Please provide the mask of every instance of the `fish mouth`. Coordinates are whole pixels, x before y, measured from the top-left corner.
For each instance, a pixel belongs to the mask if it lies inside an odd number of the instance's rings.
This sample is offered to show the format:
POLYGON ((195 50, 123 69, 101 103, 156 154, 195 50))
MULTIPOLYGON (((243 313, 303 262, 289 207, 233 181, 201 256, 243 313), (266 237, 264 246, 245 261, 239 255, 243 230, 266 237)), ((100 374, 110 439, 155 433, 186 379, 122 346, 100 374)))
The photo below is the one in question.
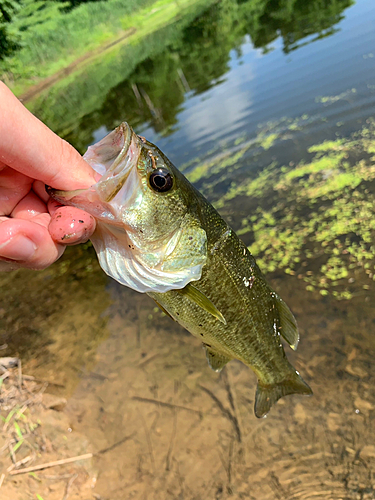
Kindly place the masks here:
POLYGON ((98 182, 89 188, 70 191, 62 191, 46 186, 47 193, 55 200, 65 205, 72 205, 87 211, 97 218, 108 219, 108 214, 103 218, 102 213, 108 211, 114 215, 127 202, 135 188, 134 184, 138 180, 131 176, 137 164, 142 145, 141 141, 128 124, 124 122, 97 143, 89 147, 83 158, 101 177, 98 182), (134 178, 128 188, 123 189, 130 176, 134 178))

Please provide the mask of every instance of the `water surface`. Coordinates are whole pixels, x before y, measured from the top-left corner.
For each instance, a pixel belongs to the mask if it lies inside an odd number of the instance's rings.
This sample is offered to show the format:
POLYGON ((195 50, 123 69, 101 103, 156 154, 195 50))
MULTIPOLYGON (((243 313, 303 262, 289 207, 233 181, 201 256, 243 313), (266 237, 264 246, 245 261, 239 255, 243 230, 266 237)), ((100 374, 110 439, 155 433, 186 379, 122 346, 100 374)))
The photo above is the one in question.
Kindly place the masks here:
POLYGON ((263 420, 254 419, 255 375, 239 362, 233 361, 220 375, 210 371, 198 341, 158 311, 151 299, 120 286, 101 273, 91 247, 70 248, 59 262, 44 272, 21 271, 1 277, 0 331, 9 355, 21 354, 30 372, 64 386, 55 389, 70 397, 67 410, 74 429, 86 435, 92 451, 116 445, 95 463, 99 475, 95 492, 103 498, 220 499, 375 499, 374 279, 375 259, 374 231, 375 125, 372 118, 375 102, 375 6, 372 0, 267 2, 221 0, 195 3, 176 20, 135 45, 118 47, 27 103, 31 110, 82 152, 124 119, 161 148, 222 213, 249 246, 271 283, 293 310, 300 326, 301 340, 297 353, 287 350, 288 357, 313 388, 314 397, 284 397, 263 420))

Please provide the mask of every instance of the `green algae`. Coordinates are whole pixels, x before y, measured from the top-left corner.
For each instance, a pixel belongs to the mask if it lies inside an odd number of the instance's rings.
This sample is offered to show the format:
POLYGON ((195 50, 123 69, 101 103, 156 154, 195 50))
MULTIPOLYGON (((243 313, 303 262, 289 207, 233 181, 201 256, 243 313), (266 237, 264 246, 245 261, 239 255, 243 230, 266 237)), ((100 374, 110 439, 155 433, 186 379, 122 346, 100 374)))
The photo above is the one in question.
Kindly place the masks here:
POLYGON ((277 139, 279 138, 279 134, 275 133, 272 133, 264 137, 260 136, 259 135, 259 139, 261 139, 261 140, 260 144, 263 149, 267 150, 271 148, 274 144, 277 139))
POLYGON ((283 271, 287 274, 294 275, 306 283, 306 289, 324 296, 330 295, 336 299, 349 299, 358 292, 359 284, 362 291, 375 281, 375 248, 372 244, 375 236, 374 198, 375 178, 375 120, 369 119, 361 130, 348 137, 339 137, 335 140, 328 140, 307 146, 302 160, 282 165, 277 159, 281 141, 293 139, 295 135, 321 122, 322 117, 305 115, 295 119, 285 117, 278 121, 269 122, 259 127, 255 138, 241 137, 231 146, 224 142, 210 152, 209 160, 198 159, 185 167, 185 172, 191 182, 201 182, 200 188, 212 201, 214 206, 225 215, 233 213, 233 207, 238 205, 240 211, 246 215, 234 226, 237 232, 248 244, 262 270, 267 273, 283 271), (272 158, 265 168, 256 168, 257 159, 272 158), (225 185, 224 193, 217 194, 217 186, 225 185))
POLYGON ((315 101, 324 105, 328 105, 336 103, 337 101, 344 100, 348 100, 353 97, 353 94, 356 94, 357 90, 354 88, 345 91, 338 95, 334 96, 320 96, 316 97, 315 101))
MULTIPOLYGON (((283 271, 305 281, 307 290, 319 292, 322 296, 331 295, 337 299, 350 299, 353 295, 353 282, 360 276, 372 283, 375 279, 375 245, 373 245, 375 233, 375 201, 372 184, 375 179, 375 121, 369 120, 364 128, 350 137, 322 142, 309 147, 306 152, 311 160, 282 166, 275 161, 255 175, 249 176, 238 184, 232 183, 223 196, 213 204, 224 211, 240 196, 242 205, 249 206, 249 215, 243 218, 237 231, 246 241, 251 240, 249 248, 256 258, 262 270, 266 272, 283 271)), ((367 290, 369 285, 365 282, 360 289, 367 290)))
MULTIPOLYGON (((203 163, 198 163, 187 175, 189 181, 193 183, 217 174, 226 169, 237 164, 239 161, 245 154, 251 146, 251 143, 247 143, 235 152, 230 150, 203 163)), ((187 169, 185 164, 182 169, 183 170, 187 169)))

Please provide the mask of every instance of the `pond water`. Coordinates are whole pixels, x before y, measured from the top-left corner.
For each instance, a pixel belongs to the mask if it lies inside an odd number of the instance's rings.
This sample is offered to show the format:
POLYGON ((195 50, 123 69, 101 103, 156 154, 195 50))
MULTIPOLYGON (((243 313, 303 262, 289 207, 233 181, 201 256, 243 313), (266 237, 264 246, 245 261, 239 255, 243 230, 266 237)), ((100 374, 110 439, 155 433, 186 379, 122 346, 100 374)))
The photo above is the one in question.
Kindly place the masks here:
POLYGON ((55 389, 68 398, 67 410, 73 430, 85 435, 90 450, 110 449, 93 463, 99 473, 94 493, 105 499, 317 499, 375 499, 375 244, 374 199, 375 186, 375 5, 373 0, 253 1, 194 2, 178 19, 135 43, 117 46, 25 103, 32 111, 82 152, 124 120, 161 148, 214 205, 248 245, 268 279, 292 309, 300 327, 301 341, 297 351, 286 354, 315 392, 311 398, 295 396, 281 399, 266 418, 258 421, 253 414, 256 378, 248 368, 234 360, 219 375, 209 370, 199 342, 161 313, 149 298, 123 287, 103 275, 90 245, 69 249, 60 261, 44 272, 19 271, 1 277, 0 341, 9 345, 4 355, 20 355, 29 373, 61 385, 55 389))

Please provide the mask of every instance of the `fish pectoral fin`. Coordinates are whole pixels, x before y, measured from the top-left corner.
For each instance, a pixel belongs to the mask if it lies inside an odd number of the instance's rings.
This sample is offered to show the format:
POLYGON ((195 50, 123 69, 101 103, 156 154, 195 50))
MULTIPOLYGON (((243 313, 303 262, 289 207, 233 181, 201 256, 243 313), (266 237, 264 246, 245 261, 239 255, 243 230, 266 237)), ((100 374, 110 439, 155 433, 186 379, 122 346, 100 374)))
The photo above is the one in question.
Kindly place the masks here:
POLYGON ((171 315, 157 300, 153 298, 153 299, 158 307, 159 307, 162 312, 168 316, 173 320, 176 321, 171 315))
POLYGON ((279 315, 279 330, 280 334, 288 343, 293 350, 296 350, 299 342, 299 335, 297 323, 292 313, 289 308, 283 300, 274 292, 274 297, 276 305, 279 315))
POLYGON ((226 320, 222 314, 211 301, 210 299, 190 283, 182 289, 176 290, 178 292, 182 295, 186 296, 190 300, 195 303, 200 307, 213 316, 221 322, 226 325, 226 320))
POLYGON ((217 372, 221 371, 224 367, 224 366, 232 359, 216 351, 206 344, 203 344, 204 348, 205 348, 206 356, 208 363, 211 368, 212 369, 217 372))
POLYGON ((270 385, 263 385, 259 379, 255 397, 255 403, 254 412, 256 417, 259 418, 266 416, 273 404, 277 402, 282 397, 287 395, 296 394, 313 395, 311 388, 303 380, 297 372, 293 371, 290 376, 281 382, 270 385))

